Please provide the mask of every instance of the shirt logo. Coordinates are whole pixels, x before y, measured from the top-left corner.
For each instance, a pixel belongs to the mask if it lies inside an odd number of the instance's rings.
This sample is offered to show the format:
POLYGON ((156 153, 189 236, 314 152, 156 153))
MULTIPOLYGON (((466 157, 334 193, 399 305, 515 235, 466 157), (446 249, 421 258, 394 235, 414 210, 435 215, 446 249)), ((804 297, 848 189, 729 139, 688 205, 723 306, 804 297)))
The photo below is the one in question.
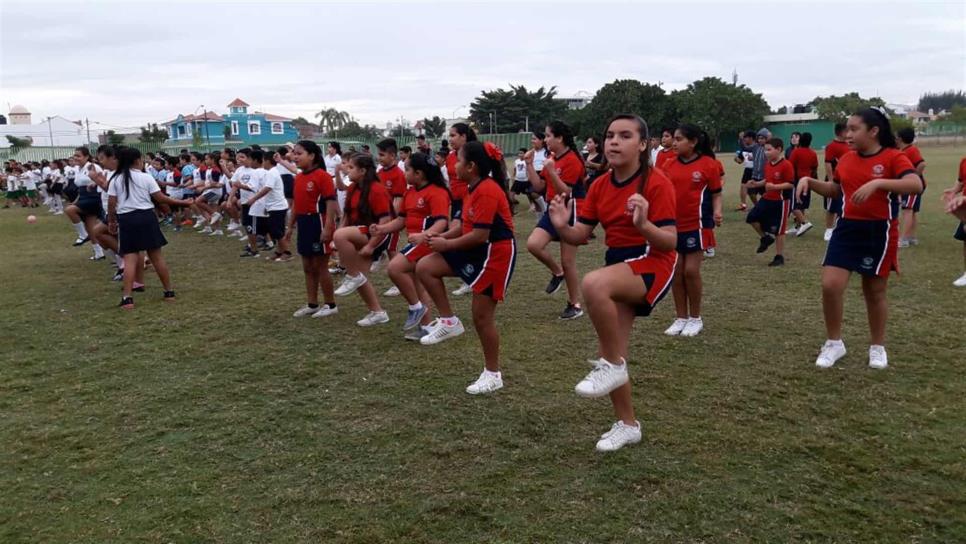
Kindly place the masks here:
POLYGON ((424 198, 420 197, 417 201, 417 207, 420 208, 424 208, 425 206, 425 202, 424 198))
POLYGON ((873 166, 872 171, 873 175, 878 176, 879 176, 883 175, 884 171, 884 166, 880 164, 877 164, 873 166))
POLYGON ((867 269, 871 269, 874 262, 874 258, 866 256, 868 257, 863 258, 862 263, 862 268, 867 269))
POLYGON ((475 271, 475 267, 471 264, 466 264, 463 268, 464 273, 468 276, 472 276, 473 275, 475 271))
POLYGON ((686 242, 686 246, 689 248, 695 248, 697 244, 697 240, 693 237, 688 237, 686 242))
POLYGON ((692 175, 692 181, 696 183, 700 182, 702 178, 702 176, 700 172, 693 172, 692 175))
POLYGON ((306 187, 306 190, 309 192, 313 192, 314 190, 314 183, 310 181, 309 181, 306 187))

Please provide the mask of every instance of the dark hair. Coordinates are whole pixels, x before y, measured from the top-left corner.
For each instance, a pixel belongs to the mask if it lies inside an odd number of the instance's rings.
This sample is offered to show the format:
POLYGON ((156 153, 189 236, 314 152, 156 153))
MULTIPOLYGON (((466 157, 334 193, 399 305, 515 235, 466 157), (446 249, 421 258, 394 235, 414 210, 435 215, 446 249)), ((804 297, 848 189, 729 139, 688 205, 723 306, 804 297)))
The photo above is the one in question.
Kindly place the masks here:
MULTIPOLYGON (((353 185, 359 187, 360 192, 358 214, 362 225, 368 226, 375 221, 372 211, 369 204, 368 200, 372 185, 380 182, 376 172, 376 166, 371 154, 365 153, 358 153, 351 156, 350 160, 355 167, 365 169, 365 174, 363 179, 353 185)), ((345 205, 344 213, 348 214, 351 199, 347 198, 345 205)))
POLYGON ((180 155, 184 155, 188 153, 188 149, 186 148, 181 148, 179 152, 180 155))
POLYGON ((247 156, 250 156, 253 150, 250 148, 246 147, 241 149, 236 152, 236 154, 243 154, 247 156))
POLYGON ((793 136, 797 135, 801 136, 801 133, 797 131, 793 131, 790 136, 793 136))
POLYGON ((519 148, 518 152, 522 153, 526 153, 528 151, 527 148, 522 147, 520 148, 519 148))
POLYGON ((800 137, 799 147, 805 148, 809 148, 811 144, 813 139, 813 135, 809 132, 803 132, 800 137))
POLYGON ((905 127, 898 130, 896 134, 900 141, 906 144, 912 144, 915 139, 915 130, 910 127, 905 127))
POLYGON ((544 142, 546 137, 545 132, 542 132, 538 131, 533 133, 532 133, 534 137, 541 141, 542 142, 544 142))
POLYGON ((376 144, 378 150, 382 151, 387 153, 396 154, 398 150, 396 140, 393 138, 387 138, 380 141, 376 144))
POLYGON ((602 144, 601 139, 597 136, 591 136, 586 139, 590 140, 594 143, 598 150, 599 153, 602 146, 602 144))
MULTIPOLYGON (((323 163, 323 154, 319 145, 315 142, 311 140, 300 140, 295 144, 300 147, 307 153, 314 156, 312 163, 314 167, 321 167, 323 163)), ((330 142, 331 145, 338 142, 330 142)))
POLYGON ((252 161, 258 163, 262 162, 265 154, 263 150, 259 149, 253 149, 247 154, 252 161))
POLYGON ((434 163, 430 156, 421 152, 416 152, 411 155, 407 165, 415 171, 422 172, 430 184, 440 187, 449 191, 438 165, 434 163))
POLYGON ((756 132, 752 130, 746 130, 742 135, 742 137, 755 139, 756 137, 756 132))
POLYGON ((662 137, 664 133, 668 133, 669 134, 673 137, 674 133, 676 129, 675 127, 667 126, 663 127, 662 126, 661 133, 662 137))
POLYGON ((876 108, 867 108, 853 114, 861 119, 863 123, 870 129, 875 128, 879 129, 877 138, 880 145, 886 148, 896 148, 897 144, 895 136, 891 128, 891 125, 885 113, 876 108))
MULTIPOLYGON (((467 142, 473 141, 477 141, 477 136, 474 130, 466 123, 459 122, 452 125, 451 129, 457 132, 457 134, 465 136, 467 142)), ((444 143, 444 147, 448 146, 448 143, 444 143)))
POLYGON ((176 168, 178 164, 178 158, 173 156, 167 156, 166 161, 167 165, 176 168))
POLYGON ((512 204, 513 199, 510 197, 504 161, 492 159, 487 152, 484 142, 474 141, 468 141, 461 149, 465 162, 476 164, 478 170, 481 178, 491 178, 500 186, 507 198, 508 202, 512 204))
POLYGON ((846 125, 845 123, 839 122, 840 123, 835 123, 834 128, 834 134, 838 136, 839 135, 840 135, 846 131, 846 125))
POLYGON ((190 153, 191 157, 192 157, 200 162, 204 160, 204 156, 202 153, 194 151, 190 153))
POLYGON ((711 157, 713 159, 715 156, 708 134, 702 129, 696 125, 689 123, 683 123, 677 127, 677 131, 680 131, 686 139, 695 141, 695 151, 698 155, 711 157))
POLYGON ((263 162, 268 162, 272 165, 274 166, 278 164, 276 160, 274 158, 274 153, 268 152, 264 152, 263 157, 263 162))
POLYGON ((573 132, 569 125, 561 121, 557 120, 549 123, 547 127, 554 136, 562 138, 564 144, 572 151, 577 152, 578 149, 573 132))
POLYGON ((179 156, 179 160, 186 162, 186 163, 190 162, 191 157, 192 156, 186 153, 184 153, 179 156))
POLYGON ((781 138, 774 137, 766 141, 766 145, 771 145, 772 147, 780 150, 784 149, 784 144, 781 138))
POLYGON ((421 134, 417 136, 416 139, 421 141, 425 141, 426 139, 425 135, 421 134))
POLYGON ((96 151, 96 155, 103 155, 108 158, 114 158, 118 149, 113 145, 108 144, 104 144, 99 146, 96 151))
POLYGON ((330 141, 327 145, 333 147, 338 155, 342 154, 341 144, 339 142, 335 141, 330 141))
MULTIPOLYGON (((618 120, 627 120, 634 121, 638 126, 638 132, 641 139, 645 145, 645 149, 639 154, 639 168, 640 176, 637 187, 637 192, 643 196, 644 190, 650 174, 649 131, 645 120, 635 114, 618 114, 611 118, 605 126, 605 135, 604 140, 606 140, 606 132, 612 123, 618 120)), ((662 135, 667 130, 662 128, 662 135)))
POLYGON ((221 160, 220 153, 218 152, 207 153, 206 158, 207 158, 212 160, 215 166, 217 166, 220 160, 221 160))
POLYGON ((407 153, 411 154, 412 153, 412 149, 411 147, 407 145, 408 146, 403 146, 399 148, 399 151, 403 153, 407 153))
MULTIPOLYGON (((142 157, 140 151, 132 147, 121 147, 114 150, 112 147, 110 156, 116 156, 118 162, 117 167, 110 181, 112 181, 120 176, 124 180, 125 196, 125 201, 130 193, 130 189, 131 173, 134 168, 134 163, 142 157)), ((101 150, 99 147, 98 151, 100 154, 101 150)))
POLYGON ((286 146, 282 146, 276 149, 276 153, 284 157, 287 153, 291 151, 292 150, 288 147, 286 146))

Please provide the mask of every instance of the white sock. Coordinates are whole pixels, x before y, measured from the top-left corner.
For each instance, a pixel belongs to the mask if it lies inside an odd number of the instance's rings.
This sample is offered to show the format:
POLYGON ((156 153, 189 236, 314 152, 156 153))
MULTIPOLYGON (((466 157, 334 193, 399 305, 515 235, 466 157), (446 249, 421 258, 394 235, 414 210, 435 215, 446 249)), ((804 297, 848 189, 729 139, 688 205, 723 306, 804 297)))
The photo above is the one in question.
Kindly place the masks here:
POLYGON ((484 369, 484 373, 493 377, 497 378, 501 378, 501 372, 499 371, 495 372, 487 370, 489 369, 484 369))
POLYGON ((827 341, 832 344, 835 345, 844 345, 844 343, 841 339, 837 340, 833 340, 829 339, 827 341))
POLYGON ((124 267, 124 262, 123 258, 119 255, 115 254, 114 259, 118 269, 123 269, 124 267))
POLYGON ((409 311, 416 311, 422 309, 423 305, 421 301, 418 301, 417 303, 408 307, 409 311))
POLYGON ((86 230, 85 226, 83 222, 74 223, 73 226, 78 235, 78 238, 83 239, 88 237, 88 234, 86 230))
POLYGON ((95 243, 94 245, 93 243, 93 249, 94 255, 97 259, 98 258, 104 257, 104 252, 103 248, 99 245, 95 243))
POLYGON ((440 320, 444 325, 452 327, 459 323, 459 319, 455 316, 450 316, 452 317, 440 317, 440 320))
POLYGON ((547 210, 547 204, 543 196, 538 196, 535 202, 536 204, 536 211, 541 212, 541 213, 547 210))

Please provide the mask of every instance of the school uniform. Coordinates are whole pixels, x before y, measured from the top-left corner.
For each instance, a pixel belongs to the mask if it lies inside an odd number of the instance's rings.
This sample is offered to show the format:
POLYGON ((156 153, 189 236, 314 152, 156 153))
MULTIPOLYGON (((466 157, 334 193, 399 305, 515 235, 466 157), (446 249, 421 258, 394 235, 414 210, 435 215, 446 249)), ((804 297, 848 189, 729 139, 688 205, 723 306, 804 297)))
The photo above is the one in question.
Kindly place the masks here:
POLYGON ((678 234, 676 249, 678 253, 685 254, 697 252, 716 247, 716 241, 713 230, 715 226, 713 215, 713 196, 722 192, 721 166, 714 157, 698 155, 686 162, 681 156, 675 156, 672 160, 664 162, 663 174, 668 178, 675 190, 676 211, 675 215, 678 234))
MULTIPOLYGON (((395 164, 389 168, 380 170, 376 173, 379 179, 389 193, 392 200, 399 198, 403 198, 406 193, 407 187, 407 183, 404 171, 395 164)), ((392 253, 397 251, 400 234, 398 231, 390 235, 390 241, 388 250, 392 253)))
POLYGON ((7 187, 6 194, 6 198, 10 200, 18 200, 21 195, 19 188, 19 176, 15 175, 8 175, 6 181, 7 187))
POLYGON ((663 170, 673 161, 678 157, 671 147, 666 149, 662 147, 658 151, 655 158, 655 162, 654 166, 659 169, 663 170))
MULTIPOLYGON (((648 316, 670 289, 678 256, 677 250, 659 250, 651 247, 647 239, 634 224, 632 211, 627 208, 627 200, 638 192, 641 179, 640 170, 627 180, 617 180, 612 170, 601 175, 589 190, 583 206, 578 211, 578 221, 592 227, 601 224, 605 232, 604 244, 608 247, 605 256, 605 266, 612 266, 624 263, 645 283, 646 295, 635 307, 636 316, 648 316)), ((662 171, 649 168, 649 175, 644 186, 643 195, 649 204, 648 221, 659 227, 676 225, 678 206, 676 200, 677 189, 662 171)))
MULTIPOLYGON (((262 198, 255 201, 250 207, 248 212, 252 223, 252 227, 249 233, 253 233, 259 236, 265 236, 268 232, 268 215, 265 206, 265 200, 262 198)), ((256 195, 265 185, 268 174, 268 171, 262 168, 253 168, 251 174, 248 185, 252 190, 251 194, 247 197, 250 199, 256 195)))
MULTIPOLYGON (((362 191, 356 183, 352 185, 347 192, 345 213, 347 226, 354 226, 370 239, 369 227, 370 223, 378 223, 380 219, 392 215, 392 208, 390 194, 381 182, 370 183, 367 202, 371 215, 371 222, 362 216, 360 210, 362 191)), ((372 261, 378 261, 382 254, 388 250, 392 236, 386 236, 382 242, 374 249, 371 257, 372 261)))
POLYGON ((860 204, 852 203, 852 196, 861 186, 874 179, 897 179, 916 171, 906 155, 894 148, 882 148, 878 153, 867 155, 851 152, 841 158, 836 166, 834 182, 840 185, 843 198, 843 209, 829 242, 823 265, 841 268, 869 276, 887 277, 892 270, 898 272, 898 216, 899 201, 896 194, 878 190, 860 204))
POLYGON ((323 245, 321 241, 322 231, 326 218, 326 205, 328 201, 337 199, 335 185, 331 176, 324 169, 316 168, 296 175, 293 182, 293 212, 298 235, 296 248, 299 255, 307 257, 326 255, 330 254, 333 250, 332 244, 323 245))
POLYGON ((514 194, 527 194, 531 192, 531 185, 528 178, 526 163, 523 159, 516 159, 514 162, 514 173, 515 171, 514 181, 511 190, 514 194))
POLYGON ((221 181, 222 174, 219 168, 210 168, 205 171, 205 187, 200 197, 210 206, 216 206, 219 202, 221 200, 222 192, 221 188, 214 186, 222 182, 221 181))
POLYGON ((104 170, 99 166, 90 162, 88 162, 83 165, 78 167, 75 173, 74 183, 78 191, 77 200, 73 203, 79 208, 81 219, 90 216, 100 219, 104 217, 104 210, 102 202, 98 192, 96 183, 91 179, 89 174, 95 171, 104 174, 104 170))
MULTIPOLYGON (((451 201, 449 192, 445 189, 436 185, 428 184, 420 189, 414 186, 409 188, 404 197, 402 209, 398 216, 405 218, 405 230, 409 236, 421 233, 430 227, 437 221, 441 219, 449 220, 451 201)), ((416 245, 409 243, 400 252, 412 263, 433 252, 427 243, 416 245)))
MULTIPOLYGON (((99 218, 102 223, 107 224, 107 215, 109 195, 107 190, 97 185, 97 192, 100 198, 103 212, 99 218)), ((114 170, 104 169, 103 173, 108 182, 109 183, 114 174, 114 170)))
POLYGON ((155 212, 151 195, 160 191, 158 184, 149 174, 131 169, 129 182, 125 183, 123 172, 111 177, 107 195, 115 197, 118 228, 118 253, 122 255, 144 251, 154 250, 164 246, 167 242, 162 233, 155 212))
POLYGON ((56 169, 52 169, 50 175, 51 184, 50 187, 50 191, 52 195, 62 195, 65 184, 64 174, 60 170, 56 169))
POLYGON ((40 177, 39 173, 33 169, 24 173, 22 186, 23 188, 23 194, 29 198, 34 198, 37 194, 37 184, 40 177))
MULTIPOLYGON (((851 151, 847 143, 843 141, 833 140, 826 145, 824 152, 824 162, 830 165, 834 176, 835 170, 840 159, 851 151)), ((835 198, 823 197, 823 207, 829 213, 841 215, 843 203, 843 198, 840 196, 835 198)), ((826 177, 826 181, 830 181, 826 177)))
MULTIPOLYGON (((921 205, 921 201, 925 190, 926 184, 924 177, 920 177, 923 184, 923 192, 917 194, 905 195, 901 195, 901 208, 911 210, 915 213, 919 213, 921 205)), ((915 168, 925 162, 918 147, 914 145, 910 145, 900 150, 908 157, 915 168)))
MULTIPOLYGON (((795 186, 802 177, 808 177, 817 178, 818 172, 818 157, 814 150, 804 147, 796 147, 792 152, 789 160, 794 170, 794 184, 795 186)), ((793 191, 793 209, 803 211, 810 208, 811 191, 807 191, 804 196, 797 195, 797 191, 793 191)))
POLYGON ((456 171, 456 165, 458 161, 458 153, 454 150, 447 155, 445 166, 450 186, 450 192, 452 196, 451 205, 451 211, 450 215, 453 220, 461 220, 464 200, 468 194, 468 183, 464 180, 458 178, 456 171))
POLYGON ((289 207, 285 196, 284 185, 281 176, 277 170, 273 168, 266 171, 264 178, 263 188, 267 187, 271 190, 263 197, 258 201, 263 202, 264 210, 267 216, 267 231, 274 241, 280 240, 285 234, 286 217, 289 207))
POLYGON ((285 199, 292 199, 294 194, 294 174, 281 164, 277 164, 274 169, 282 181, 283 193, 285 199))
MULTIPOLYGON (((245 204, 254 194, 251 190, 239 188, 238 191, 242 214, 242 225, 247 233, 253 233, 253 221, 249 211, 249 206, 245 204)), ((253 171, 250 167, 239 166, 232 177, 232 182, 237 182, 243 185, 250 186, 253 171)))
MULTIPOLYGON (((959 164, 958 175, 958 182, 963 185, 963 194, 966 195, 966 157, 964 157, 959 164)), ((960 222, 954 234, 954 238, 961 241, 966 242, 966 223, 960 222)))
MULTIPOLYGON (((584 162, 580 156, 572 150, 568 149, 564 154, 554 159, 554 169, 559 179, 571 189, 571 198, 576 199, 574 209, 579 209, 586 194, 586 187, 585 183, 586 173, 584 162)), ((552 240, 559 241, 559 236, 549 217, 549 208, 538 221, 536 227, 544 230, 550 234, 552 240)), ((545 184, 546 200, 549 204, 557 194, 556 189, 548 177, 546 167, 539 173, 545 184)), ((576 215, 572 214, 569 222, 572 227, 576 221, 576 215)))
MULTIPOLYGON (((774 236, 784 235, 787 228, 788 217, 792 208, 792 194, 795 189, 777 190, 766 189, 761 198, 747 215, 746 220, 748 224, 758 223, 763 231, 774 236)), ((794 185, 794 169, 790 161, 782 158, 776 163, 767 162, 764 171, 764 179, 767 183, 774 184, 790 183, 794 185)))
MULTIPOLYGON (((194 186, 196 179, 195 173, 197 172, 197 168, 191 164, 186 164, 181 170, 181 178, 182 198, 186 199, 195 197, 196 193, 194 189, 194 186)), ((200 177, 200 172, 197 173, 200 177)))

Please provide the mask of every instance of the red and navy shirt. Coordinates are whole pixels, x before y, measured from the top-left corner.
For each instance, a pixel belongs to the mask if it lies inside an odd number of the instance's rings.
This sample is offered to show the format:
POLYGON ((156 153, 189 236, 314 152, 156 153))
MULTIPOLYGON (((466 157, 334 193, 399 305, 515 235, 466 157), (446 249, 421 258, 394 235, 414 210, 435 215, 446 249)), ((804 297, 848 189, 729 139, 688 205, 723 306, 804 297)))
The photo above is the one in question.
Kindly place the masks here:
POLYGON ((836 167, 834 181, 840 184, 843 195, 843 207, 842 218, 864 220, 890 220, 898 215, 898 200, 892 192, 878 190, 861 204, 856 204, 851 201, 852 194, 867 182, 876 179, 898 179, 908 174, 916 172, 907 156, 896 148, 883 148, 871 155, 863 155, 856 152, 851 152, 841 158, 836 167))
POLYGON ((677 158, 677 155, 672 148, 663 149, 665 148, 660 148, 655 158, 655 162, 654 166, 658 168, 663 170, 670 162, 677 158))
POLYGON ((826 145, 824 152, 824 162, 830 164, 833 172, 837 166, 839 160, 845 155, 852 151, 845 141, 833 140, 826 145))
POLYGON ((474 186, 468 188, 468 195, 463 207, 462 234, 470 233, 474 228, 489 229, 489 243, 510 240, 514 237, 512 216, 507 195, 497 182, 488 177, 480 181, 474 186))
POLYGON ((963 185, 963 194, 966 195, 966 156, 961 161, 959 167, 958 179, 959 183, 963 185))
POLYGON ((816 152, 810 148, 796 147, 792 152, 789 159, 794 169, 794 177, 796 181, 804 177, 808 177, 817 178, 818 172, 818 158, 816 152))
MULTIPOLYGON (((919 165, 925 162, 920 151, 917 146, 913 145, 909 145, 901 150, 909 159, 914 167, 918 169, 919 165)), ((920 176, 923 183, 924 189, 926 184, 924 176, 920 176)))
POLYGON ((406 192, 407 184, 405 174, 397 165, 393 165, 388 168, 381 169, 377 174, 381 182, 389 193, 392 198, 403 197, 406 192))
POLYGON ((666 161, 663 171, 672 183, 676 191, 677 214, 676 212, 677 227, 680 232, 696 231, 700 228, 714 228, 712 195, 722 192, 721 172, 719 163, 712 157, 699 155, 687 162, 677 155, 674 160, 666 161))
MULTIPOLYGON (((791 183, 794 188, 795 180, 795 172, 791 162, 781 157, 777 162, 773 163, 769 161, 765 165, 765 180, 767 184, 778 184, 791 183)), ((763 199, 768 200, 778 201, 791 199, 794 189, 774 190, 768 189, 766 184, 766 191, 762 197, 763 199)))
POLYGON ((465 180, 459 179, 456 173, 456 165, 458 161, 457 151, 453 150, 447 157, 446 162, 446 167, 450 185, 450 190, 453 200, 463 200, 468 195, 468 184, 465 180))
POLYGON ((333 179, 324 169, 317 168, 299 173, 295 176, 293 187, 293 214, 302 215, 320 213, 324 215, 327 201, 336 199, 336 191, 333 179))
MULTIPOLYGON (((571 197, 579 199, 585 198, 586 193, 586 189, 584 181, 586 174, 585 166, 583 160, 572 150, 569 149, 559 157, 554 157, 554 170, 562 182, 571 188, 571 197)), ((550 180, 547 175, 548 170, 545 167, 540 173, 540 177, 546 182, 546 202, 551 201, 557 193, 556 189, 550 180)))
MULTIPOLYGON (((630 197, 638 192, 641 175, 638 171, 630 179, 622 181, 615 179, 613 169, 595 179, 586 197, 577 209, 578 221, 593 227, 600 223, 605 230, 605 245, 609 248, 625 248, 646 247, 647 239, 634 224, 632 211, 628 209, 627 202, 630 197)), ((659 227, 675 225, 677 212, 676 191, 671 181, 659 170, 649 168, 649 176, 645 185, 643 196, 648 202, 648 221, 659 227)), ((662 251, 651 248, 647 257, 667 261, 672 267, 676 257, 675 250, 662 251)))
POLYGON ((439 219, 444 219, 448 221, 449 217, 451 199, 447 190, 436 185, 428 184, 422 188, 410 187, 405 194, 402 209, 398 216, 405 218, 405 226, 407 234, 416 234, 422 232, 431 226, 439 219))
MULTIPOLYGON (((372 221, 377 222, 382 218, 391 215, 391 198, 385 186, 381 183, 371 183, 367 202, 372 215, 372 221)), ((352 226, 363 226, 367 227, 370 225, 363 223, 359 208, 362 192, 358 183, 354 183, 347 191, 345 207, 346 224, 352 226)))

